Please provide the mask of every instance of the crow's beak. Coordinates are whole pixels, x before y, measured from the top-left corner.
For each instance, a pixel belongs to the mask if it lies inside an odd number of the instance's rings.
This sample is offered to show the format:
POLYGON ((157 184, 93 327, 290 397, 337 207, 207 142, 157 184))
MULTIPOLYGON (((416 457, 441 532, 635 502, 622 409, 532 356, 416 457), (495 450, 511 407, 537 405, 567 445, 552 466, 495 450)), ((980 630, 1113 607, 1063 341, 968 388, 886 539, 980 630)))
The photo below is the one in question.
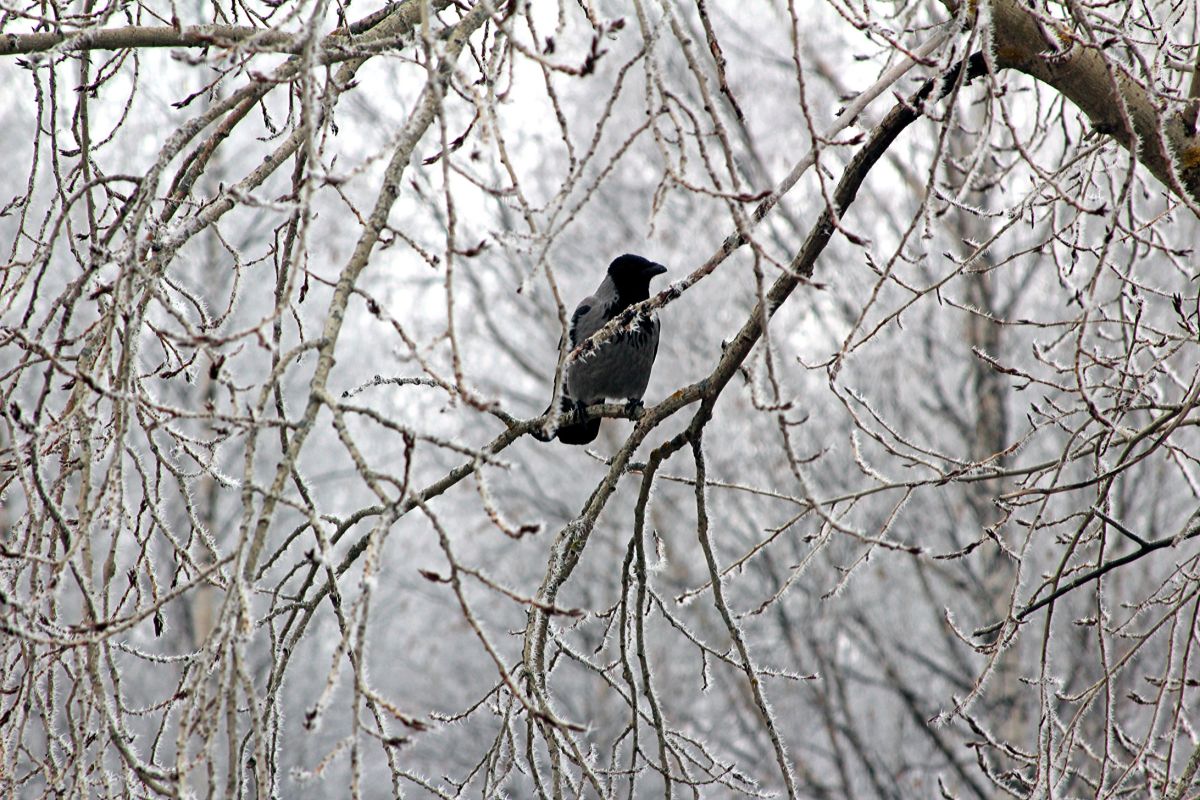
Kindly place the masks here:
POLYGON ((645 268, 644 273, 650 278, 667 272, 668 271, 666 267, 660 264, 652 262, 649 266, 645 268))

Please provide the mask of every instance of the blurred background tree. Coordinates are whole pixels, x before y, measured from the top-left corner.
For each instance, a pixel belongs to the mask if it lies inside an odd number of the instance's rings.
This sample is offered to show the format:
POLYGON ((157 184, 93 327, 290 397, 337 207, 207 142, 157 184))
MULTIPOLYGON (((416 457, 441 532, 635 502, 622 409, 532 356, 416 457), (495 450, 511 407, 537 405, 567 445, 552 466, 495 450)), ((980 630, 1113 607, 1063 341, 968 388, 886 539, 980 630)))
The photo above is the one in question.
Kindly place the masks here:
POLYGON ((1200 197, 1200 17, 1194 3, 1033 0, 781 3, 401 1, 362 8, 319 0, 99 4, 89 0, 5 7, 0 116, 8 153, 0 194, 7 261, 0 279, 0 787, 10 796, 447 797, 1196 797, 1200 759, 1195 642, 1200 607, 1197 227, 1200 197), (662 318, 663 338, 643 415, 605 405, 601 439, 586 449, 535 440, 568 353, 558 347, 571 310, 624 251, 668 264, 670 286, 645 304, 662 318))

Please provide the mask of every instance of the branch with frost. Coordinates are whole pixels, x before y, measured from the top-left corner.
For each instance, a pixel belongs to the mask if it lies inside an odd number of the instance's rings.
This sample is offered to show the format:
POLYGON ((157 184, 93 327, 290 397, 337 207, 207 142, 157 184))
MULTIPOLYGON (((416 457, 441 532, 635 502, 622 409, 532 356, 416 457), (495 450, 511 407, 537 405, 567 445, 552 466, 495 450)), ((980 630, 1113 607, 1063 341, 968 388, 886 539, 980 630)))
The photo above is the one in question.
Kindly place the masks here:
MULTIPOLYGON (((1140 545, 1137 549, 1122 556, 1116 557, 1096 566, 1073 579, 1067 584, 1055 587, 1048 595, 1036 600, 1031 600, 1013 616, 1012 621, 1018 624, 1036 611, 1054 603, 1062 597, 1100 578, 1112 571, 1141 559, 1157 550, 1176 547, 1183 542, 1200 536, 1200 509, 1196 509, 1189 517, 1186 523, 1176 534, 1153 540, 1147 540, 1134 534, 1116 521, 1101 512, 1097 512, 1097 516, 1140 545)), ((992 635, 1001 630, 1007 623, 1003 621, 975 630, 974 635, 979 637, 992 635)))
MULTIPOLYGON (((302 33, 295 34, 276 29, 224 24, 205 24, 201 25, 167 25, 159 26, 133 25, 114 28, 84 28, 76 30, 44 31, 0 34, 0 56, 26 55, 55 50, 66 54, 96 50, 115 50, 171 47, 178 48, 210 47, 231 48, 248 44, 254 51, 298 54, 304 47, 307 36, 302 33)), ((352 37, 366 32, 400 9, 403 3, 392 3, 360 20, 326 36, 319 49, 330 54, 343 50, 348 56, 355 53, 358 45, 381 46, 376 36, 369 42, 355 42, 352 37)), ((443 1, 434 7, 445 7, 443 1)))
POLYGON ((790 762, 771 707, 767 700, 760 676, 761 672, 752 659, 744 632, 730 611, 724 596, 720 571, 708 533, 708 517, 705 485, 706 468, 702 442, 702 428, 698 427, 694 435, 690 436, 696 471, 695 493, 697 512, 697 534, 708 569, 713 592, 713 601, 735 647, 763 725, 770 741, 789 797, 794 798, 797 790, 790 762))

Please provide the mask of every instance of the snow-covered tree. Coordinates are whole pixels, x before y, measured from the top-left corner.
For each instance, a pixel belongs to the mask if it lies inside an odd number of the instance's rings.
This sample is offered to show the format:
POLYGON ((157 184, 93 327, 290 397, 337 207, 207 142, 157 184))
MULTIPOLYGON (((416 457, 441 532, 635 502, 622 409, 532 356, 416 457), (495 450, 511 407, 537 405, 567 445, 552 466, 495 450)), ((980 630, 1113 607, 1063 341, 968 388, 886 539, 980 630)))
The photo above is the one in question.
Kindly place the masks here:
POLYGON ((49 0, 4 8, 0 48, 1 129, 7 142, 0 225, 7 251, 0 292, 0 789, 14 796, 443 797, 1195 797, 1200 789, 1195 638, 1200 607, 1200 299, 1194 243, 1200 233, 1200 13, 1194 3, 1081 0, 738 2, 404 0, 361 8, 319 0, 109 3, 49 0), (627 251, 668 265, 663 288, 635 310, 659 315, 664 333, 644 409, 606 403, 600 439, 586 448, 545 442, 568 366, 637 321, 631 312, 574 349, 565 336, 574 306, 627 251))

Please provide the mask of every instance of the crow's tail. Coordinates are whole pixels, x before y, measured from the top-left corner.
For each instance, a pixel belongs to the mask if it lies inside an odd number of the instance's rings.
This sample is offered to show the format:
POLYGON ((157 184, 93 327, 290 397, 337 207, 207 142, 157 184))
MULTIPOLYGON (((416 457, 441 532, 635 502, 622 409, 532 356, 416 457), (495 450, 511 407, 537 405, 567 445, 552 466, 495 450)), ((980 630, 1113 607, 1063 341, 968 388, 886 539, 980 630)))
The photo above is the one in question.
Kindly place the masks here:
POLYGON ((559 441, 566 444, 581 445, 589 443, 597 438, 602 418, 597 417, 559 427, 556 434, 559 441))
MULTIPOLYGON (((564 395, 560 401, 561 413, 574 421, 563 424, 554 431, 552 436, 565 444, 580 445, 592 442, 598 435, 601 418, 590 419, 583 417, 583 405, 576 403, 564 395)), ((546 435, 540 430, 534 430, 533 435, 541 441, 549 441, 551 437, 546 435)), ((549 413, 549 408, 543 413, 549 413)))

